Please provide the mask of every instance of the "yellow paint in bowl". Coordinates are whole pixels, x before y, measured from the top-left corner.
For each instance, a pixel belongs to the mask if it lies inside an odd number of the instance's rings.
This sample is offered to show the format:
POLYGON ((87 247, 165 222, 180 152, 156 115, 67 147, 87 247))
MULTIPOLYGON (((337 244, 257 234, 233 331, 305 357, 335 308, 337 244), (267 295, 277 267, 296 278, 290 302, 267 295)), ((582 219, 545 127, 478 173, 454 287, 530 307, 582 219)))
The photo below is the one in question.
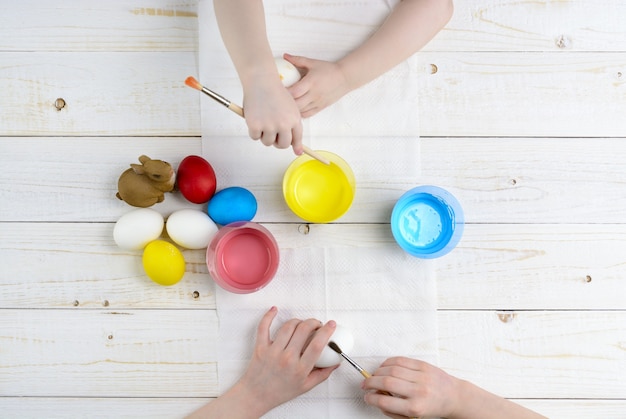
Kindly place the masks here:
POLYGON ((326 223, 336 220, 347 212, 351 205, 355 194, 355 178, 350 166, 341 158, 335 154, 325 151, 318 151, 318 153, 327 158, 332 164, 326 165, 304 154, 296 158, 288 167, 283 178, 283 194, 288 207, 298 216, 307 221, 317 223, 326 223))

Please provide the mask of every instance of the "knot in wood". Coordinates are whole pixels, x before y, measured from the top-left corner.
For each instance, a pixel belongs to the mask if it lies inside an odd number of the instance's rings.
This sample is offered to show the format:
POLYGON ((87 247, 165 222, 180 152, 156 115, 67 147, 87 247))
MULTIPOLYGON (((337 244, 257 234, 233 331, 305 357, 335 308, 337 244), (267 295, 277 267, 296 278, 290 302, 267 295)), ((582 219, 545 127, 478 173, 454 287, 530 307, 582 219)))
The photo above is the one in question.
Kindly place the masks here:
POLYGON ((66 103, 64 99, 62 98, 57 98, 54 103, 54 105, 57 110, 57 111, 61 111, 66 105, 66 103))

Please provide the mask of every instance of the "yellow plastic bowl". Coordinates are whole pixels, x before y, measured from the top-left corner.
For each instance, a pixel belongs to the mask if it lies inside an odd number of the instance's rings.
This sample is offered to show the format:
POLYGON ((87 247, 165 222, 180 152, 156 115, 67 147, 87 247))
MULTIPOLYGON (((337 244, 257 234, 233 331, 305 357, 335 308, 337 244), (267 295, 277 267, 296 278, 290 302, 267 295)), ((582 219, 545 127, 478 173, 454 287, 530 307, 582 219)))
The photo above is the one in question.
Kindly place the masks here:
POLYGON ((285 172, 283 179, 283 194, 288 207, 298 216, 307 221, 317 223, 327 223, 337 219, 346 213, 351 206, 355 193, 355 177, 349 165, 341 158, 335 154, 325 151, 318 151, 319 154, 327 158, 332 164, 327 165, 304 154, 296 158, 289 166, 285 172))

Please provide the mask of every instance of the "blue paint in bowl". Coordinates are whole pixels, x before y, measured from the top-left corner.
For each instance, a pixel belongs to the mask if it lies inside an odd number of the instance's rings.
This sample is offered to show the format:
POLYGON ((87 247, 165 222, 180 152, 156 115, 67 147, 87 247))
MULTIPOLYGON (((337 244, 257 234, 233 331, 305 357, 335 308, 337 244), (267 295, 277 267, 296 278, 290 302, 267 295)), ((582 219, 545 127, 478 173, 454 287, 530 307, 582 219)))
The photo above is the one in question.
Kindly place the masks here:
POLYGON ((411 255, 422 258, 437 258, 450 252, 460 241, 464 227, 464 218, 462 209, 456 198, 446 190, 436 186, 427 185, 414 188, 403 194, 394 206, 391 217, 391 229, 395 240, 402 249, 411 255))

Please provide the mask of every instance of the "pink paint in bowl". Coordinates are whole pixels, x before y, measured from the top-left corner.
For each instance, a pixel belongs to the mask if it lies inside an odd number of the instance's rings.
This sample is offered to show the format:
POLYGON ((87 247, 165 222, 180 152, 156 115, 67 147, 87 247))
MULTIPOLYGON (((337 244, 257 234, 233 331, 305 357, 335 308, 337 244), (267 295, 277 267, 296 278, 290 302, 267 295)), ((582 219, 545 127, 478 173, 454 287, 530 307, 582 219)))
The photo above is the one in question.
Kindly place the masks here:
POLYGON ((258 291, 270 282, 277 271, 279 260, 279 251, 277 243, 271 233, 258 223, 241 221, 232 223, 222 227, 213 238, 207 249, 206 261, 210 275, 217 284, 228 291, 241 294, 258 291))

